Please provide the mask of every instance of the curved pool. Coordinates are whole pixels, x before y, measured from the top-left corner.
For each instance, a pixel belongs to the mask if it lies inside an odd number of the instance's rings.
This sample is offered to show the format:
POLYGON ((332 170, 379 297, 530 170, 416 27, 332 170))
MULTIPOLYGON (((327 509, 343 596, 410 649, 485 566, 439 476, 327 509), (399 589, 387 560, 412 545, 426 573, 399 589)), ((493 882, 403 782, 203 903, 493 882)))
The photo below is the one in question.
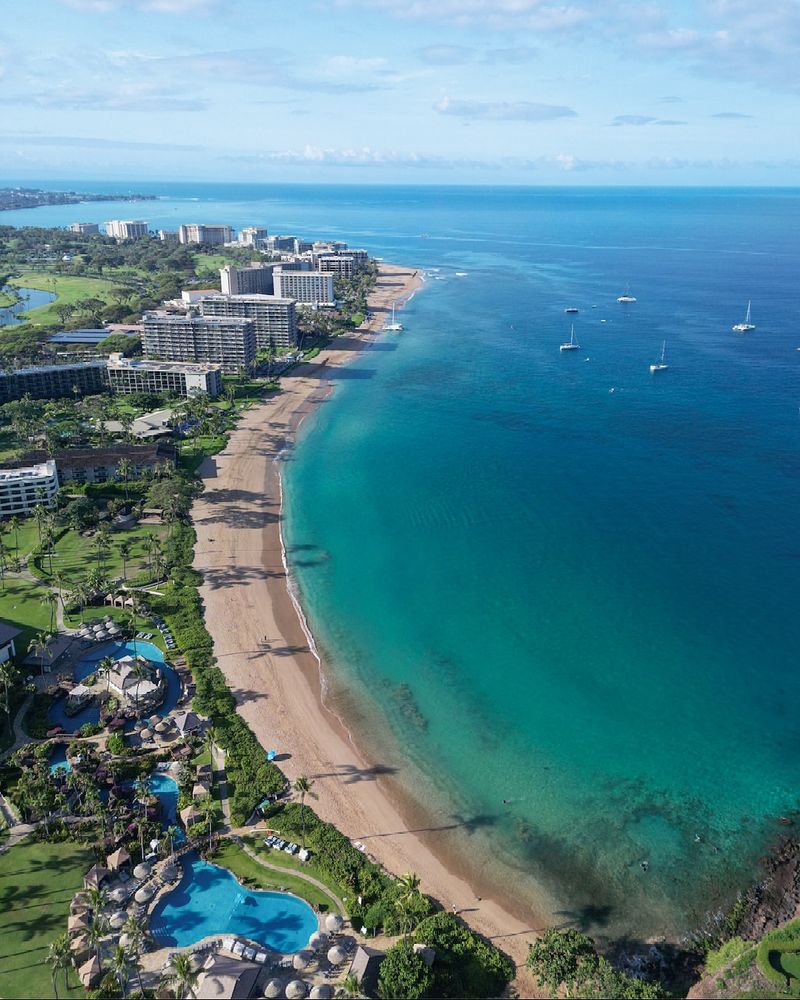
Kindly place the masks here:
MULTIPOLYGON (((76 665, 73 671, 73 679, 79 682, 84 680, 96 671, 99 661, 106 656, 111 656, 116 660, 128 655, 138 654, 158 664, 163 668, 167 683, 167 691, 163 704, 153 713, 164 717, 174 708, 179 699, 181 691, 180 682, 176 673, 165 661, 164 653, 155 645, 146 641, 116 641, 96 648, 87 653, 76 665)), ((99 721, 100 715, 99 707, 95 703, 91 703, 83 710, 72 716, 67 715, 64 710, 66 700, 62 698, 53 704, 48 713, 48 718, 51 723, 62 727, 65 733, 75 733, 84 723, 95 723, 99 721)), ((131 728, 134 720, 130 720, 126 728, 131 728)))
POLYGON ((280 953, 293 953, 305 947, 311 935, 318 930, 318 917, 306 902, 291 894, 244 889, 228 870, 204 861, 191 851, 182 858, 184 873, 178 886, 158 901, 151 914, 150 929, 160 946, 187 947, 210 935, 228 935, 241 936, 280 953))

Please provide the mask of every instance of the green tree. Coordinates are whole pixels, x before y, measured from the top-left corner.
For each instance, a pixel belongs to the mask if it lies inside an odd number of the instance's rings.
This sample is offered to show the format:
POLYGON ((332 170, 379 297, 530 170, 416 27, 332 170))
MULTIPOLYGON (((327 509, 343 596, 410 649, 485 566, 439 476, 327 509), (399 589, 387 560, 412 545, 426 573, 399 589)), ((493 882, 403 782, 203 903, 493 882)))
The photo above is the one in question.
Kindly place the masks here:
POLYGON ((132 549, 131 543, 127 540, 122 540, 117 547, 122 560, 123 576, 123 580, 127 583, 127 562, 130 557, 132 549))
POLYGON ((58 936, 49 946, 46 962, 51 966, 51 979, 56 1000, 58 1000, 57 977, 60 971, 64 971, 65 989, 69 989, 68 972, 73 963, 68 934, 65 932, 58 936))
POLYGON ((364 996, 361 990, 360 983, 356 975, 350 973, 340 984, 336 996, 345 1000, 358 1000, 364 996))
POLYGON ((203 816, 204 821, 207 825, 209 840, 209 852, 212 847, 212 836, 214 825, 214 820, 216 808, 215 803, 211 795, 204 795, 195 802, 196 807, 203 816))
POLYGON ((311 790, 314 783, 304 776, 299 776, 293 784, 293 789, 300 795, 302 834, 302 842, 301 846, 305 849, 305 800, 306 796, 310 796, 311 798, 318 799, 318 795, 311 790))
POLYGON ((110 971, 119 985, 123 998, 126 996, 126 990, 132 967, 132 962, 131 957, 125 947, 118 945, 113 950, 110 963, 110 971))
POLYGON ((27 648, 27 652, 35 654, 39 659, 42 679, 44 676, 44 667, 45 655, 50 656, 50 646, 51 636, 44 632, 38 632, 30 641, 27 648))
POLYGON ((423 960, 414 951, 411 943, 408 939, 404 939, 389 949, 380 967, 377 990, 380 1000, 412 1000, 425 996, 433 983, 433 976, 431 971, 423 960))
POLYGON ((58 596, 56 592, 49 589, 42 597, 40 603, 48 607, 50 612, 50 620, 49 629, 50 633, 55 633, 55 619, 58 602, 58 596))
POLYGON ((191 956, 186 953, 178 952, 171 957, 166 973, 162 976, 161 985, 174 987, 176 997, 189 997, 193 999, 196 995, 196 989, 199 977, 199 971, 194 969, 191 956))
POLYGON ((12 662, 9 660, 0 664, 0 683, 3 689, 3 710, 6 716, 7 727, 10 733, 11 727, 9 692, 20 675, 12 662))
POLYGON ((593 940, 586 935, 572 928, 561 930, 553 928, 546 931, 530 948, 526 963, 527 967, 536 975, 539 986, 547 989, 556 994, 563 984, 567 998, 571 996, 579 984, 594 973, 597 967, 598 959, 593 940))
POLYGON ((127 502, 129 499, 129 491, 128 484, 130 475, 134 468, 132 462, 128 459, 124 457, 119 460, 117 467, 117 473, 122 479, 124 484, 125 498, 127 502))

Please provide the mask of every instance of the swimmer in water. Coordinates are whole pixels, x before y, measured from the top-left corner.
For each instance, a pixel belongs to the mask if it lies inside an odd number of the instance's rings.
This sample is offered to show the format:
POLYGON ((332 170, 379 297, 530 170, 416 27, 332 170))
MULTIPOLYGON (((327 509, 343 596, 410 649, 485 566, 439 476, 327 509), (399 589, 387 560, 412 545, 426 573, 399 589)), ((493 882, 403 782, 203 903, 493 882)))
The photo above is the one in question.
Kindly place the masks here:
POLYGON ((646 860, 644 860, 640 862, 640 866, 643 871, 646 872, 649 870, 649 862, 646 860))

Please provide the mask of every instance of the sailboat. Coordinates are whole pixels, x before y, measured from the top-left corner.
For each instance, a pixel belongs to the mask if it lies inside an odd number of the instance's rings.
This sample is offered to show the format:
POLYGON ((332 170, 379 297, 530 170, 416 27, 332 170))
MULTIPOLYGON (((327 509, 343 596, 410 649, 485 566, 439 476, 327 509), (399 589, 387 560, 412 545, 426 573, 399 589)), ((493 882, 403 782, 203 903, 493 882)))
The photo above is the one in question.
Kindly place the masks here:
POLYGON ((575 342, 574 333, 574 323, 571 328, 571 335, 569 343, 564 343, 560 345, 560 351, 564 352, 565 351, 580 350, 580 345, 575 342))
POLYGON ((404 329, 403 325, 395 321, 395 300, 392 303, 392 312, 391 323, 387 324, 384 329, 387 331, 395 332, 399 332, 404 329))
POLYGON ((617 302, 622 303, 632 303, 637 301, 636 297, 630 294, 629 286, 626 286, 625 293, 617 297, 617 302))
POLYGON ((659 362, 650 365, 650 372, 654 373, 668 369, 669 365, 665 363, 665 352, 666 340, 662 344, 662 349, 659 362))
POLYGON ((735 332, 745 333, 755 329, 755 325, 751 323, 751 301, 748 299, 746 314, 744 322, 735 324, 731 329, 735 332))

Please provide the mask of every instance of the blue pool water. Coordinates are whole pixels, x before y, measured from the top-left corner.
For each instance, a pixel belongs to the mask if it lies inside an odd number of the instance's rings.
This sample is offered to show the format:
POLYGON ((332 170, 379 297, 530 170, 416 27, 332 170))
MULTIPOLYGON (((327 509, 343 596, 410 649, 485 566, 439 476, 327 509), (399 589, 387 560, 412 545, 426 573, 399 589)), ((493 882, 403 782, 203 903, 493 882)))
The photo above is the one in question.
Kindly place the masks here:
POLYGON ((159 799, 161 806, 161 819, 165 829, 169 826, 178 827, 178 832, 174 839, 175 844, 181 843, 185 838, 183 830, 178 826, 177 809, 179 790, 176 781, 165 773, 155 772, 149 777, 149 786, 152 793, 159 799))
MULTIPOLYGON (((152 643, 137 640, 135 644, 131 641, 115 642, 94 649, 78 662, 73 672, 73 676, 76 681, 83 681, 96 671, 98 662, 106 656, 113 656, 116 660, 135 653, 163 666, 167 682, 167 693, 164 701, 154 714, 165 716, 174 708, 180 696, 180 683, 176 673, 165 661, 163 652, 152 643)), ((52 706, 47 716, 54 725, 59 725, 67 732, 76 732, 83 724, 98 722, 100 717, 99 707, 95 704, 91 704, 75 715, 69 716, 64 712, 65 700, 61 699, 52 706)))
POLYGON ((318 930, 318 920, 312 909, 302 900, 289 894, 245 890, 229 872, 190 853, 182 858, 184 874, 180 884, 157 903, 153 911, 150 926, 154 936, 160 946, 187 947, 210 935, 239 935, 280 953, 291 953, 305 947, 311 934, 318 930))
POLYGON ((49 759, 50 763, 50 773, 54 774, 60 771, 67 772, 71 770, 71 765, 67 758, 67 744, 58 744, 51 754, 49 759))

